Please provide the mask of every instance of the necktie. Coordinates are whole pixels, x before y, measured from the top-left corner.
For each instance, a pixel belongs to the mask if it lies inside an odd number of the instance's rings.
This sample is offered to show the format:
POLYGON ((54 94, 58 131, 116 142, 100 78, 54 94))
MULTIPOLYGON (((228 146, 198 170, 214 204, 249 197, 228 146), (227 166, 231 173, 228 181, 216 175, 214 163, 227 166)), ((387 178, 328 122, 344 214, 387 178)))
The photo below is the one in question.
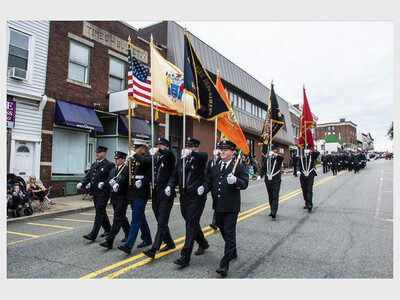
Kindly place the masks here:
POLYGON ((222 174, 226 169, 226 163, 223 163, 223 166, 221 172, 222 174))

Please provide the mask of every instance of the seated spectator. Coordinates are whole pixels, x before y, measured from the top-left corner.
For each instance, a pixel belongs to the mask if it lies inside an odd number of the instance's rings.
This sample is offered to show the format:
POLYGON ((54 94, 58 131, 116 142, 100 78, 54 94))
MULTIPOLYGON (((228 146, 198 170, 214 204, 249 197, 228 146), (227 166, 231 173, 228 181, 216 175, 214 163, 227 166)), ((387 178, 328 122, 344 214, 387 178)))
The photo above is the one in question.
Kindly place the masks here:
POLYGON ((7 195, 7 200, 8 200, 7 204, 7 208, 14 209, 19 209, 23 207, 26 203, 29 203, 29 196, 28 196, 21 191, 20 192, 20 188, 18 184, 15 184, 10 191, 11 193, 7 195))
POLYGON ((39 199, 39 211, 42 212, 44 211, 43 207, 43 203, 45 199, 50 202, 51 201, 47 198, 45 190, 47 190, 41 184, 36 181, 36 177, 32 175, 29 178, 26 188, 27 192, 29 190, 31 190, 31 197, 33 196, 37 196, 39 199))

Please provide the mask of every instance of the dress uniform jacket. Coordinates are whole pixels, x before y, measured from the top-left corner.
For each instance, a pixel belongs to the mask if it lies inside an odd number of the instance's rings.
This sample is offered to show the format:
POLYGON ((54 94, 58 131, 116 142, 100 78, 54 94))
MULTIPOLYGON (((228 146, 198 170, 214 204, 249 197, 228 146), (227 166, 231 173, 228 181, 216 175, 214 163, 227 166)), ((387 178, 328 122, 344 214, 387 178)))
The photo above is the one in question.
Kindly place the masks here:
POLYGON ((174 171, 167 185, 171 188, 171 192, 179 183, 179 193, 198 197, 197 192, 197 188, 203 184, 205 177, 205 172, 208 156, 207 152, 199 151, 191 151, 192 159, 186 160, 185 167, 185 188, 182 187, 183 181, 183 159, 180 159, 175 167, 174 171))
POLYGON ((110 189, 108 188, 98 189, 98 182, 106 182, 108 178, 111 169, 116 165, 105 158, 100 162, 94 162, 91 167, 90 170, 81 181, 83 187, 84 186, 90 183, 90 195, 100 198, 109 198, 110 194, 110 189))
POLYGON ((309 164, 311 158, 310 171, 308 176, 309 178, 317 176, 317 174, 315 170, 316 165, 316 161, 319 156, 320 152, 318 151, 312 151, 312 152, 306 155, 307 156, 302 155, 302 157, 303 165, 302 164, 301 159, 298 160, 296 168, 296 171, 300 171, 301 172, 301 176, 304 176, 305 170, 304 171, 303 166, 304 164, 304 168, 307 168, 309 164))
POLYGON ((213 208, 217 213, 222 212, 240 212, 241 199, 240 194, 240 190, 244 190, 247 189, 249 177, 243 164, 238 164, 233 175, 237 177, 236 183, 232 184, 228 184, 227 177, 233 170, 234 161, 232 160, 224 172, 221 172, 221 163, 212 167, 209 174, 207 176, 204 185, 204 195, 210 191, 213 199, 213 208))
MULTIPOLYGON (((129 179, 128 166, 127 164, 121 173, 115 180, 119 185, 117 192, 114 192, 112 188, 109 184, 109 181, 112 179, 118 174, 119 170, 117 170, 117 166, 114 166, 111 170, 108 179, 106 180, 104 188, 109 188, 111 192, 110 197, 111 201, 110 202, 111 204, 115 204, 118 202, 129 204, 126 198, 127 190, 129 183, 129 179)), ((121 168, 124 166, 122 165, 119 167, 121 168)))
POLYGON ((128 191, 128 200, 141 199, 150 199, 151 197, 150 189, 151 177, 151 156, 144 156, 135 154, 132 163, 132 181, 130 189, 128 191), (135 183, 138 179, 142 181, 142 186, 139 188, 136 187, 135 183))
MULTIPOLYGON (((162 154, 155 162, 155 186, 157 193, 161 192, 165 195, 164 191, 167 186, 175 167, 175 157, 173 153, 170 149, 161 149, 157 150, 162 154)), ((171 192, 171 196, 174 198, 176 195, 174 188, 171 192)))
POLYGON ((260 170, 260 174, 261 178, 265 175, 265 182, 275 183, 276 182, 280 182, 281 180, 281 173, 280 171, 284 157, 282 155, 279 155, 275 156, 271 156, 271 161, 268 156, 263 160, 263 164, 260 170), (277 174, 272 177, 272 180, 269 180, 267 175, 267 171, 272 174, 272 175, 276 173, 277 174), (275 167, 274 168, 274 163, 275 163, 275 167), (271 170, 273 168, 275 169, 271 170))

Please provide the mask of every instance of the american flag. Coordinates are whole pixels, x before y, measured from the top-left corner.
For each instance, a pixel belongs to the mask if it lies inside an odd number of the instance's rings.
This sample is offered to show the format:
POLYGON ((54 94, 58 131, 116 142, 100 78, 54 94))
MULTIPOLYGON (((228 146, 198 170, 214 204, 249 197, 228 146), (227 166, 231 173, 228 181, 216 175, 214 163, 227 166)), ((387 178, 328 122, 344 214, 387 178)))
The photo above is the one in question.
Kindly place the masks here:
MULTIPOLYGON (((138 104, 150 107, 151 105, 151 73, 149 68, 144 66, 135 56, 131 55, 131 44, 128 48, 128 98, 138 104)), ((174 110, 161 105, 156 102, 153 103, 154 108, 159 110, 164 113, 173 114, 178 113, 174 110)))

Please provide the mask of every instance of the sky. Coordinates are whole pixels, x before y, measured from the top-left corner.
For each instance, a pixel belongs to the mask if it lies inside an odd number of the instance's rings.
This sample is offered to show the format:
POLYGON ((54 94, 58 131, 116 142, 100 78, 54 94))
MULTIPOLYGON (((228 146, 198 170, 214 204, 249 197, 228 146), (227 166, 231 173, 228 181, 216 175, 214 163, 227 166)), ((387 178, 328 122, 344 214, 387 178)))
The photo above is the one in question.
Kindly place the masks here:
MULTIPOLYGON (((371 21, 302 21, 263 21, 259 22, 245 21, 177 21, 181 26, 186 27, 189 31, 268 87, 273 79, 276 93, 288 102, 294 104, 303 103, 302 87, 305 83, 307 97, 311 110, 318 118, 318 123, 338 122, 341 117, 356 124, 358 132, 371 133, 377 151, 393 150, 393 143, 385 136, 394 118, 393 87, 393 22, 371 21)), ((139 28, 153 24, 159 20, 137 22, 127 20, 130 25, 139 28)))

